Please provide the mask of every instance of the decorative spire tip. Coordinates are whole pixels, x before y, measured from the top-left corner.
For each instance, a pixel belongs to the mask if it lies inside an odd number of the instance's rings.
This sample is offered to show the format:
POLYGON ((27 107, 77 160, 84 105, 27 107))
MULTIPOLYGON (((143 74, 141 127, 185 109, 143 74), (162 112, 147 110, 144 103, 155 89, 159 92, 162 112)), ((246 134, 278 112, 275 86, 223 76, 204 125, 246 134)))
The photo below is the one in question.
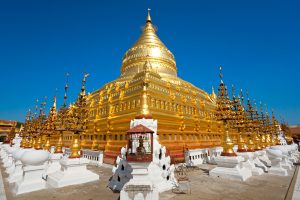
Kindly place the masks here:
POLYGON ((150 10, 152 9, 148 8, 148 13, 146 22, 151 22, 150 10))

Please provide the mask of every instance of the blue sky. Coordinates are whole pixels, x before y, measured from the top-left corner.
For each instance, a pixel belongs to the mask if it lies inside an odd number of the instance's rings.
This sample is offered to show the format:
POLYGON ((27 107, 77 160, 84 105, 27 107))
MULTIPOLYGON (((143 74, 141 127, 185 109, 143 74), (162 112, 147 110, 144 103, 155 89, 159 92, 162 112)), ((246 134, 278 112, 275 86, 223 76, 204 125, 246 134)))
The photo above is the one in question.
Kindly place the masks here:
POLYGON ((138 37, 145 20, 147 8, 151 7, 152 22, 158 27, 158 35, 175 56, 177 63, 179 76, 206 91, 211 91, 211 86, 217 87, 219 80, 218 73, 219 65, 223 66, 224 81, 229 85, 234 84, 236 88, 248 89, 250 97, 266 104, 269 111, 274 110, 277 117, 281 116, 291 124, 300 124, 299 81, 300 67, 299 63, 300 51, 300 3, 296 1, 242 1, 238 0, 190 1, 143 1, 139 0, 115 1, 90 1, 63 0, 47 1, 42 0, 30 1, 0 1, 0 58, 1 78, 0 119, 7 119, 23 121, 27 110, 34 107, 36 99, 41 99, 46 95, 48 108, 57 89, 58 104, 62 103, 66 72, 70 73, 69 82, 69 97, 68 102, 74 101, 80 89, 82 74, 85 66, 90 75, 87 81, 87 90, 92 91, 119 76, 122 56, 138 37))

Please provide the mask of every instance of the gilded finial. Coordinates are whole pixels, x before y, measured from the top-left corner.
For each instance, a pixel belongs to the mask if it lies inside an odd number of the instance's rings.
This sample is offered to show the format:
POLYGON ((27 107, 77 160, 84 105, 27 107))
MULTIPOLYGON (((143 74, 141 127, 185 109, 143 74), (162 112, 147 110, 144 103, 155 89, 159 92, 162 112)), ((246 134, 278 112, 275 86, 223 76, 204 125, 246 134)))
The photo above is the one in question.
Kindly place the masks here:
POLYGON ((232 97, 235 97, 235 89, 233 83, 232 86, 232 97))
POLYGON ((86 78, 90 75, 86 72, 86 68, 84 66, 84 75, 82 81, 82 85, 81 92, 82 90, 81 94, 84 95, 85 95, 85 88, 86 78))
POLYGON ((264 108, 266 113, 268 113, 267 105, 265 104, 264 103, 264 108))
POLYGON ((217 97, 215 93, 213 85, 212 87, 212 91, 211 95, 215 100, 217 97))
POLYGON ((56 95, 54 95, 53 100, 53 109, 56 110, 56 95))
POLYGON ((150 10, 152 9, 148 8, 148 13, 146 22, 151 22, 150 10))
POLYGON ((68 85, 68 81, 69 73, 66 73, 66 82, 64 90, 64 101, 63 108, 66 108, 67 104, 66 105, 67 95, 68 85))
POLYGON ((219 69, 220 73, 219 71, 219 76, 221 80, 222 83, 223 81, 222 80, 223 76, 222 71, 222 66, 220 66, 219 69))
POLYGON ((260 101, 260 112, 262 113, 263 112, 262 101, 260 101))
POLYGON ((244 103, 244 98, 242 89, 240 89, 240 96, 242 103, 243 105, 244 103))

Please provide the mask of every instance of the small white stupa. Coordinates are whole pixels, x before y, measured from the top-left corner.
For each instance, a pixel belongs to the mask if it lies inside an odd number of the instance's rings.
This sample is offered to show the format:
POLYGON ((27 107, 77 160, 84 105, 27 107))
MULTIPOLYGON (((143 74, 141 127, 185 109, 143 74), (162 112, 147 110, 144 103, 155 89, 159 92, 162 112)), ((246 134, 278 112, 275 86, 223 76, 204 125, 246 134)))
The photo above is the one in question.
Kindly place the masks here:
POLYGON ((40 150, 30 150, 32 151, 27 151, 23 153, 20 159, 22 163, 23 173, 22 178, 13 184, 12 191, 15 195, 34 191, 44 189, 46 188, 46 181, 42 179, 42 175, 45 171, 47 166, 47 162, 49 158, 49 153, 48 151, 40 150))

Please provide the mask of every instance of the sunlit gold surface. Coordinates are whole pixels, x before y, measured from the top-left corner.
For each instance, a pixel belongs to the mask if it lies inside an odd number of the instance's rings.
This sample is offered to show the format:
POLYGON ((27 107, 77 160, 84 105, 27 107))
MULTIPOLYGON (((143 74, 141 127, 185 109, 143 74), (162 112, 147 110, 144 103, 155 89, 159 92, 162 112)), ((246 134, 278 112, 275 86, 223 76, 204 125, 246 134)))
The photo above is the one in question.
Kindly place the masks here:
POLYGON ((226 131, 224 139, 224 142, 222 146, 223 146, 223 152, 220 154, 223 156, 236 156, 235 152, 233 150, 234 143, 232 141, 228 133, 228 131, 226 131))
POLYGON ((36 142, 34 147, 37 151, 38 150, 42 149, 42 143, 41 138, 39 135, 36 139, 36 142))
POLYGON ((247 144, 248 148, 247 151, 251 152, 255 151, 255 145, 251 136, 248 136, 248 140, 247 144))
POLYGON ((77 133, 78 134, 74 134, 73 139, 72 145, 71 148, 71 156, 70 154, 69 158, 80 158, 80 154, 78 153, 80 149, 80 147, 79 134, 77 133))
POLYGON ((50 151, 51 146, 50 141, 50 136, 47 136, 46 141, 44 145, 43 149, 47 151, 50 151))
POLYGON ((32 148, 33 146, 32 147, 33 141, 33 137, 30 137, 28 140, 28 142, 26 146, 28 148, 32 148))
POLYGON ((98 146, 99 146, 97 139, 93 139, 92 145, 91 149, 94 150, 98 150, 98 146))
POLYGON ((262 150, 261 143, 261 139, 260 139, 258 134, 256 133, 255 132, 254 136, 255 150, 262 150))
POLYGON ((242 134, 239 134, 238 143, 238 150, 236 151, 241 152, 246 152, 247 150, 245 147, 245 142, 243 138, 242 134))
POLYGON ((276 145, 280 145, 281 143, 280 142, 279 135, 277 133, 275 136, 275 141, 276 145))
POLYGON ((20 146, 21 148, 25 148, 26 144, 26 137, 23 136, 21 141, 20 146))
POLYGON ((266 141, 265 134, 262 134, 260 140, 261 138, 261 143, 260 143, 262 148, 265 149, 267 146, 266 141))
POLYGON ((56 146, 55 153, 64 153, 62 152, 63 140, 63 135, 62 131, 59 135, 58 142, 57 140, 56 146))
POLYGON ((121 77, 126 77, 135 75, 141 71, 143 67, 145 60, 152 62, 153 69, 162 76, 177 76, 177 71, 176 64, 174 56, 168 49, 161 41, 156 34, 156 29, 152 23, 151 18, 149 13, 144 27, 141 35, 135 43, 124 55, 121 70, 121 77))
POLYGON ((270 134, 266 134, 266 146, 269 147, 272 145, 272 141, 271 136, 270 134))

